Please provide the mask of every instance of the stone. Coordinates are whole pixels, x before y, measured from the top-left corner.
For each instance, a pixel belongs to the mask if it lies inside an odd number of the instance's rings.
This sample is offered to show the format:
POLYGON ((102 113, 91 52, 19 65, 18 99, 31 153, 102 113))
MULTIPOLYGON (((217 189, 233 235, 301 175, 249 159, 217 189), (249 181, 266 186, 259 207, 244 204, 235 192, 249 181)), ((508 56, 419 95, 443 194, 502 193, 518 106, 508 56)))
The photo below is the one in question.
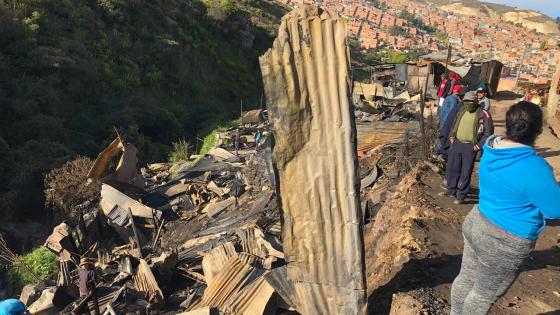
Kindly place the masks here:
POLYGON ((24 287, 21 292, 20 297, 19 299, 27 306, 29 306, 35 302, 40 297, 43 290, 43 288, 39 286, 30 284, 25 286, 24 287))

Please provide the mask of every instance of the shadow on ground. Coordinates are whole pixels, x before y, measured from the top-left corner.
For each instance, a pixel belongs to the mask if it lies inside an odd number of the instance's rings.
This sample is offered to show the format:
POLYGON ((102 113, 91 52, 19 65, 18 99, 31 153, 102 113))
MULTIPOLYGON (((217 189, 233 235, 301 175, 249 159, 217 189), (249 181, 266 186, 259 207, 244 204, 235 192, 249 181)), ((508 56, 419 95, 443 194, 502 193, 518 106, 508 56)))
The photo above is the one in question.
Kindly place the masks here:
MULTIPOLYGON (((407 292, 425 287, 429 287, 433 288, 439 285, 452 283, 454 279, 458 274, 460 270, 462 255, 443 256, 410 261, 402 268, 390 282, 374 291, 368 298, 369 309, 368 314, 383 315, 389 314, 391 307, 393 293, 400 292, 407 292)), ((560 249, 555 248, 545 250, 532 252, 522 271, 527 271, 545 269, 560 269, 560 249)), ((552 312, 544 314, 560 314, 552 312)))

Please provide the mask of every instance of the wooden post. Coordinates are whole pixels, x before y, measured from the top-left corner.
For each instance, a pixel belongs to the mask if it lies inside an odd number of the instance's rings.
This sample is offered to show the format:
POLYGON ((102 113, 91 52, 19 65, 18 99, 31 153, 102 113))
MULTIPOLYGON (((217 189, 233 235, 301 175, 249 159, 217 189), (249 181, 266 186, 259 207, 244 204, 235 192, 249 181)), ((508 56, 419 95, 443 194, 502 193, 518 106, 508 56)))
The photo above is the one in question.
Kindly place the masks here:
POLYGON ((449 42, 448 41, 448 46, 447 57, 445 67, 445 74, 446 78, 449 72, 448 68, 452 55, 452 48, 449 42))
POLYGON ((426 136, 424 119, 425 105, 426 92, 427 92, 429 76, 432 65, 428 64, 427 66, 425 83, 423 89, 421 90, 420 107, 420 121, 421 143, 421 153, 423 158, 428 158, 427 141, 426 136))
POLYGON ((131 223, 134 236, 136 244, 137 244, 138 250, 141 259, 143 257, 142 253, 142 249, 138 234, 138 232, 135 225, 133 216, 130 208, 128 208, 128 212, 131 223))
POLYGON ((556 66, 556 70, 551 82, 551 87, 549 91, 547 106, 547 117, 549 121, 554 118, 558 109, 558 104, 560 100, 560 95, 557 93, 560 81, 560 62, 558 62, 556 66))

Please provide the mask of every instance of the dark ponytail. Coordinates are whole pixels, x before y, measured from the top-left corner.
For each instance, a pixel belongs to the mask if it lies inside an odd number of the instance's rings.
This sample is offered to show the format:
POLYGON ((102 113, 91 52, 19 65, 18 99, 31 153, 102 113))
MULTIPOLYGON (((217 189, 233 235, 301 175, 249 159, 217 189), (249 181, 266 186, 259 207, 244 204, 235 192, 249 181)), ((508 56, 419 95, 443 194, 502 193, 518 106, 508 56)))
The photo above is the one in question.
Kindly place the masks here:
POLYGON ((533 145, 536 139, 542 131, 543 125, 543 114, 541 108, 537 105, 526 101, 522 101, 512 106, 506 113, 506 120, 507 138, 516 142, 527 145, 533 145))

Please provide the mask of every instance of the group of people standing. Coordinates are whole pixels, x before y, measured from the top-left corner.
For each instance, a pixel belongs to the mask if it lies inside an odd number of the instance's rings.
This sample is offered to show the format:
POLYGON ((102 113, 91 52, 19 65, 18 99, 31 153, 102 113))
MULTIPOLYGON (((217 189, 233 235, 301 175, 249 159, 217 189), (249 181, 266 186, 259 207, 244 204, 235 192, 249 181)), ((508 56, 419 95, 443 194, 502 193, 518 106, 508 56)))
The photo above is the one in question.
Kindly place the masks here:
POLYGON ((537 238, 546 225, 546 219, 560 219, 560 189, 550 165, 541 157, 537 155, 534 146, 536 140, 543 130, 543 113, 538 105, 525 101, 513 105, 506 113, 506 136, 494 135, 494 128, 490 110, 490 103, 483 87, 467 94, 462 86, 455 85, 440 104, 439 113, 440 124, 439 135, 435 153, 436 157, 447 161, 443 196, 454 196, 456 204, 464 203, 470 188, 471 177, 477 155, 482 154, 479 166, 479 200, 466 217, 462 226, 464 245, 460 272, 453 282, 451 293, 451 315, 486 315, 494 302, 508 290, 519 274, 522 266, 534 248, 537 238))
POLYGON ((455 204, 461 204, 465 203, 470 188, 470 184, 476 158, 488 137, 494 133, 493 121, 489 111, 490 105, 486 89, 482 86, 474 92, 465 93, 465 88, 460 85, 454 85, 451 94, 445 98, 438 109, 440 125, 440 130, 436 146, 435 153, 437 158, 447 161, 446 172, 444 183, 446 190, 442 195, 456 197, 455 204))

